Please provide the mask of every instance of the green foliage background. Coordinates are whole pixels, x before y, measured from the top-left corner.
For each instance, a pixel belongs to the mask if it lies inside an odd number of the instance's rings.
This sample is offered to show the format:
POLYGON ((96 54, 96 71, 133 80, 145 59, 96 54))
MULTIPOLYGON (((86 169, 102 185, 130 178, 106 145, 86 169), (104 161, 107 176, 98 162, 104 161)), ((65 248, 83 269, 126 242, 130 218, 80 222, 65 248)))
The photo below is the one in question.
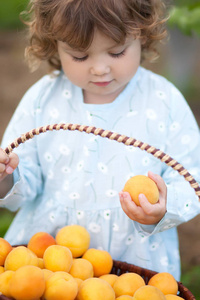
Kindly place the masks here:
MULTIPOLYGON (((165 0, 168 5, 169 3, 170 11, 170 18, 168 24, 170 28, 178 28, 182 32, 187 35, 191 35, 200 36, 200 0, 176 0, 172 1, 165 0)), ((20 30, 24 27, 19 17, 20 12, 24 10, 27 6, 28 0, 0 0, 0 30, 20 30)), ((183 270, 182 278, 181 279, 184 285, 188 287, 189 290, 191 290, 197 300, 200 300, 199 284, 200 280, 200 267, 197 266, 190 269, 183 270)), ((0 236, 3 237, 13 219, 13 213, 10 212, 4 209, 0 209, 0 236)))

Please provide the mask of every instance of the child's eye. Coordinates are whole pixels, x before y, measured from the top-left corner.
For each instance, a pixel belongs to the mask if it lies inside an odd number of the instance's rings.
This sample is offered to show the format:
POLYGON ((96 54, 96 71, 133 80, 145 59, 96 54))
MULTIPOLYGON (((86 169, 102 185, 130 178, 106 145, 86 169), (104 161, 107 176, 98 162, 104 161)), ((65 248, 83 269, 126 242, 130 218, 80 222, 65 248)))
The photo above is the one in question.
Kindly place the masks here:
POLYGON ((125 55, 125 49, 119 53, 110 53, 110 56, 114 58, 118 58, 124 55, 125 55))
POLYGON ((75 61, 80 62, 85 61, 88 57, 89 56, 79 57, 81 58, 73 56, 72 55, 72 59, 75 61))

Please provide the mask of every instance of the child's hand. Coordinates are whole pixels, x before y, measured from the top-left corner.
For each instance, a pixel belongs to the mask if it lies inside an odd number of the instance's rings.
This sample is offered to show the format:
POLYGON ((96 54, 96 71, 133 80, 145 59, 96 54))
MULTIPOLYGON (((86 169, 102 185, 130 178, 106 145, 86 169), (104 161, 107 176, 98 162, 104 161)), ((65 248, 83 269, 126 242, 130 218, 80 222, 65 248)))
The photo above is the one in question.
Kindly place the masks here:
POLYGON ((4 152, 2 148, 0 148, 0 183, 8 174, 12 174, 14 170, 15 170, 19 163, 19 159, 17 155, 15 153, 11 153, 9 156, 4 152))
POLYGON ((162 219, 166 212, 167 190, 167 188, 164 181, 161 176, 158 175, 151 172, 148 172, 148 177, 152 179, 157 185, 159 192, 159 201, 155 204, 150 204, 146 197, 142 194, 140 194, 139 199, 140 205, 142 206, 137 206, 132 200, 129 193, 127 192, 120 192, 119 195, 122 208, 126 214, 129 218, 142 224, 149 225, 155 224, 157 223, 162 219))

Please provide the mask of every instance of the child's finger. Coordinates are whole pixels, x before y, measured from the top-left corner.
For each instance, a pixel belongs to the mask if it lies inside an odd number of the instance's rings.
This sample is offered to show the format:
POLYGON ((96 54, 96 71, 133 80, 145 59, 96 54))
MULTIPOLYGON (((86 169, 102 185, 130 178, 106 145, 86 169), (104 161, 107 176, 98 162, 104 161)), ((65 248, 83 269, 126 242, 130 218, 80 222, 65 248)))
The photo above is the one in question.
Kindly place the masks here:
POLYGON ((17 155, 15 153, 11 153, 9 156, 9 161, 6 165, 6 166, 5 170, 7 174, 12 174, 13 172, 17 167, 19 163, 19 159, 17 155))
POLYGON ((164 197, 165 198, 166 198, 167 192, 167 188, 165 183, 161 176, 158 175, 153 173, 154 172, 149 171, 148 173, 148 177, 152 179, 156 184, 158 188, 160 196, 164 197))

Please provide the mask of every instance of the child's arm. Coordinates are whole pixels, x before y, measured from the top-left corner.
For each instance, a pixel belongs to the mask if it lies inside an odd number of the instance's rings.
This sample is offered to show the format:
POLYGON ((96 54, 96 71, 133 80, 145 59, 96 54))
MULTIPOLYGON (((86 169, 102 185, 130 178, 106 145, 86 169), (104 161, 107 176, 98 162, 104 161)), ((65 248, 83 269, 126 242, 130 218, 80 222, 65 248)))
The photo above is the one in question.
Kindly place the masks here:
POLYGON ((16 168, 18 166, 19 160, 18 156, 16 154, 12 153, 8 156, 3 150, 4 149, 0 148, 0 198, 3 198, 12 187, 13 185, 13 178, 12 174, 13 172, 16 168))
POLYGON ((149 171, 148 176, 156 183, 159 190, 159 201, 155 204, 150 204, 149 202, 143 194, 141 194, 139 198, 140 204, 142 206, 137 206, 131 199, 130 194, 127 192, 120 192, 119 195, 122 208, 128 217, 134 221, 136 221, 139 223, 146 225, 150 225, 157 224, 164 216, 166 212, 167 192, 167 188, 164 181, 161 176, 154 174, 150 172, 149 171))

